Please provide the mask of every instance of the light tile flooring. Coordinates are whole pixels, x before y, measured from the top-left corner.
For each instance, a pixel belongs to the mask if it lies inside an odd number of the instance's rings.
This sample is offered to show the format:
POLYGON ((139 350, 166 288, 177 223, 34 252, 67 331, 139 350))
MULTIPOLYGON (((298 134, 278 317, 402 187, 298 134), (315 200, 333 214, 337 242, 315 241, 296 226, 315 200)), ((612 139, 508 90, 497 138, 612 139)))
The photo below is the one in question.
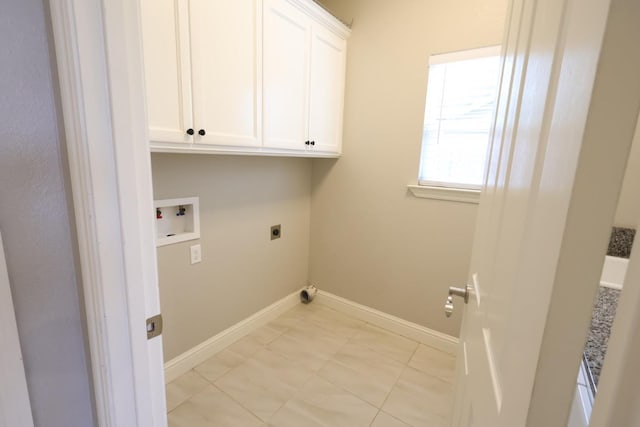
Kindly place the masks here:
POLYGON ((447 354, 337 312, 316 303, 295 307, 267 325, 235 343, 189 372, 167 385, 167 401, 170 427, 231 426, 235 427, 268 426, 304 426, 447 427, 453 398, 454 358, 447 354))

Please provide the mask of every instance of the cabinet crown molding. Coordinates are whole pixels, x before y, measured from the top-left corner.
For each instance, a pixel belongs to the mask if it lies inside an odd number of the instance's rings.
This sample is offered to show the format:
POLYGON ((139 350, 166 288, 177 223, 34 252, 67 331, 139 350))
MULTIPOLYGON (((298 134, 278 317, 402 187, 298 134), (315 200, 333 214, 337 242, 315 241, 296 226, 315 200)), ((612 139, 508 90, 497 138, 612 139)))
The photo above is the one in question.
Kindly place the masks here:
POLYGON ((351 29, 321 5, 312 0, 286 0, 290 3, 302 10, 311 17, 327 28, 335 33, 339 36, 345 39, 348 39, 351 33, 351 29))

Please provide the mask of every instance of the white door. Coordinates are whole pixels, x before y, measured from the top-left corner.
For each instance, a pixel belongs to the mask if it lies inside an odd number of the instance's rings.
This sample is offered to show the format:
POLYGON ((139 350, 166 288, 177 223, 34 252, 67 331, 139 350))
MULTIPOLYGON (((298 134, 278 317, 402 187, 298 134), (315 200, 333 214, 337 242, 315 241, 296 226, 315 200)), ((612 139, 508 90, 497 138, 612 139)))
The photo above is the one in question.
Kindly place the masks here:
POLYGON ((261 146, 261 116, 262 72, 261 68, 262 52, 261 36, 262 0, 189 0, 191 63, 193 83, 194 138, 196 143, 237 146, 261 146))
POLYGON ((481 198, 469 278, 470 296, 467 306, 459 299, 453 303, 465 311, 458 362, 458 380, 453 425, 458 427, 537 427, 566 426, 582 349, 630 144, 640 97, 637 81, 640 57, 629 34, 615 21, 626 14, 637 27, 638 8, 629 2, 604 0, 581 1, 569 0, 514 0, 511 4, 503 47, 504 59, 500 91, 487 174, 481 198), (632 73, 620 72, 630 66, 632 73))
POLYGON ((301 150, 306 146, 308 129, 309 48, 311 25, 309 18, 285 0, 264 0, 264 34, 263 38, 264 54, 264 147, 301 150))
POLYGON ((339 153, 341 149, 345 75, 346 51, 346 41, 332 32, 318 25, 314 25, 311 47, 310 92, 309 121, 309 139, 312 144, 309 148, 313 151, 322 151, 339 153))
POLYGON ((146 103, 150 140, 160 142, 176 142, 193 143, 193 138, 187 131, 193 127, 191 88, 190 56, 188 25, 189 3, 184 1, 166 0, 140 0, 141 29, 143 42, 143 54, 145 74, 146 103))

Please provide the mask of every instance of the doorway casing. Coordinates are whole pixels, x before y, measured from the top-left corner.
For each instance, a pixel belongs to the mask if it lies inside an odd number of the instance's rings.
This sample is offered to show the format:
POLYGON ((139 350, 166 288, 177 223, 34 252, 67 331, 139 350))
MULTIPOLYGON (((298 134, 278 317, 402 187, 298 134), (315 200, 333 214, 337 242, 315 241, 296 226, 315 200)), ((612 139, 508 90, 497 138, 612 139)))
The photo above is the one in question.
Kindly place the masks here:
POLYGON ((102 426, 166 426, 166 411, 161 337, 146 341, 145 319, 159 313, 158 283, 153 232, 153 212, 150 159, 147 139, 138 2, 123 0, 52 0, 50 4, 58 67, 78 237, 98 423, 102 426))
POLYGON ((153 207, 150 158, 147 143, 141 44, 139 34, 139 6, 137 1, 117 0, 52 0, 50 6, 77 230, 87 327, 98 426, 166 426, 166 410, 161 336, 147 341, 146 319, 160 312, 152 215, 153 207))

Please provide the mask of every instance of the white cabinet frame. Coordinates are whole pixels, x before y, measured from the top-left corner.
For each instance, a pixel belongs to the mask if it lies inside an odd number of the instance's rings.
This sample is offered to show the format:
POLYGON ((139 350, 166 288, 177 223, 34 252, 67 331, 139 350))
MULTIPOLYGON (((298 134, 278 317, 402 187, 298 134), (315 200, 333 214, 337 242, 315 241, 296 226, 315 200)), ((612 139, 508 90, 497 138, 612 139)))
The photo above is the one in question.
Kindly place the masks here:
MULTIPOLYGON (((146 80, 148 88, 149 134, 151 151, 169 153, 195 153, 311 157, 339 157, 341 153, 342 123, 346 54, 346 40, 350 34, 350 30, 320 6, 310 0, 250 0, 255 10, 255 34, 255 79, 253 91, 254 127, 250 134, 217 129, 211 123, 216 121, 218 106, 211 104, 216 97, 207 93, 206 87, 211 86, 215 90, 221 87, 207 78, 211 65, 207 55, 207 43, 202 41, 207 37, 199 20, 213 4, 200 0, 142 0, 142 27, 148 49, 144 51, 146 80), (297 94, 275 97, 285 103, 294 95, 299 106, 281 111, 272 111, 272 105, 264 99, 270 90, 267 65, 282 62, 286 52, 280 51, 274 61, 270 56, 264 22, 270 18, 268 10, 275 3, 292 11, 292 23, 304 29, 304 57, 300 59, 303 72, 297 94), (298 127, 296 136, 270 137, 271 114, 282 116, 279 122, 298 127), (328 52, 335 52, 339 59, 321 65, 313 62, 328 52), (168 50, 149 48, 157 37, 161 37, 168 50), (168 69, 169 79, 153 74, 163 68, 168 69), (314 43, 319 43, 320 55, 314 53, 314 43), (171 19, 168 12, 171 6, 175 16, 171 19), (317 75, 327 76, 325 81, 317 75), (173 65, 161 67, 163 63, 173 65)), ((246 47, 249 29, 237 35, 245 39, 237 41, 246 47)), ((231 34, 233 25, 224 30, 224 20, 215 28, 231 34)), ((233 3, 240 10, 248 0, 233 3)), ((235 104, 238 97, 233 96, 229 104, 235 104)), ((222 122, 228 123, 236 121, 232 117, 222 122)), ((224 61, 224 70, 230 61, 224 61)), ((248 14, 236 14, 244 18, 248 14)), ((220 33, 211 42, 220 38, 220 33)))

